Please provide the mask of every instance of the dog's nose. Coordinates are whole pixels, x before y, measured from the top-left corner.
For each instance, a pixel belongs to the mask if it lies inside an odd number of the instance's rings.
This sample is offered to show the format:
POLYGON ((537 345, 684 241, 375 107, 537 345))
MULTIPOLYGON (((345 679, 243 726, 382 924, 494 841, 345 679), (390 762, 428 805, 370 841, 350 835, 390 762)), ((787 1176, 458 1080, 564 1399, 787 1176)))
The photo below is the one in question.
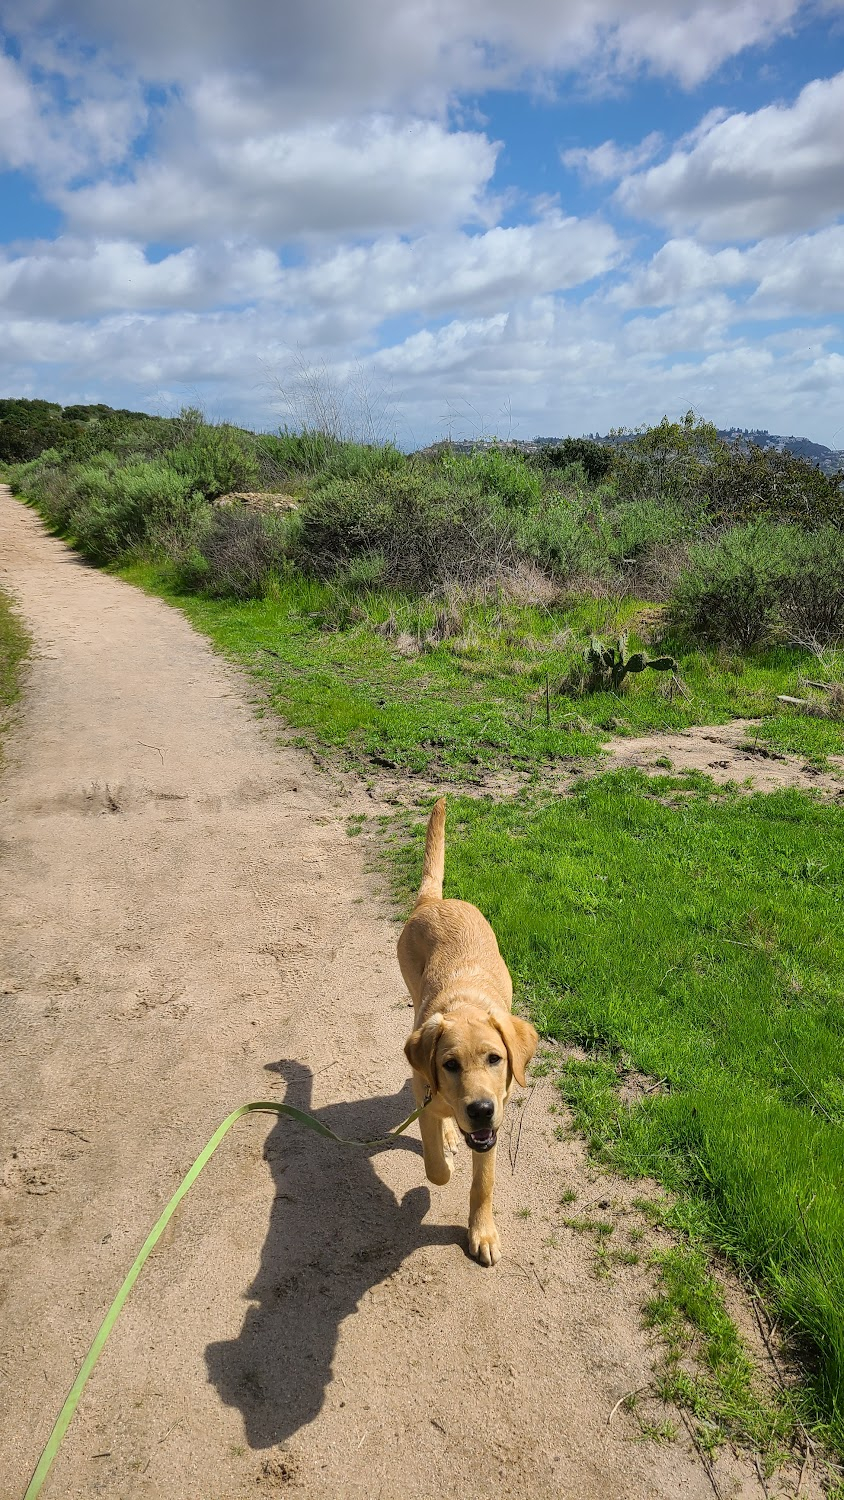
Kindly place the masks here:
POLYGON ((481 1099, 466 1104, 466 1114, 473 1123, 487 1124, 492 1120, 495 1109, 495 1102, 490 1099, 481 1099))

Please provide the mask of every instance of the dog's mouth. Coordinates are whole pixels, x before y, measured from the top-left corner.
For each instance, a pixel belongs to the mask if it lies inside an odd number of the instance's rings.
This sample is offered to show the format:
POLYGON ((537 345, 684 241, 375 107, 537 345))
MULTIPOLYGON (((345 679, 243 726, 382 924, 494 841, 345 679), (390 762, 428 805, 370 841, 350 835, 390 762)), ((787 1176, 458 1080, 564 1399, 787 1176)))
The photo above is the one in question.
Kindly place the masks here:
POLYGON ((471 1150, 478 1152, 487 1152, 495 1146, 497 1138, 497 1131, 491 1128, 486 1128, 473 1131, 463 1131, 464 1137, 471 1150))

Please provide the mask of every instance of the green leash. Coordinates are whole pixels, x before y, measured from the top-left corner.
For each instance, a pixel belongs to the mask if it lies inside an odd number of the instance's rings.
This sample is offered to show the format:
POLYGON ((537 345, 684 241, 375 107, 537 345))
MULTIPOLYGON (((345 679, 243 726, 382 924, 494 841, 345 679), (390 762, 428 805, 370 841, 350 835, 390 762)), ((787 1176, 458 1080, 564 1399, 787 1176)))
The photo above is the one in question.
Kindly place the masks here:
POLYGON ((33 1500, 39 1495, 90 1375, 125 1302, 142 1268, 170 1220, 175 1210, 234 1123, 247 1113, 261 1111, 288 1116, 307 1128, 341 1145, 368 1147, 389 1143, 403 1133, 421 1115, 424 1105, 417 1109, 384 1137, 366 1141, 347 1140, 339 1136, 312 1115, 287 1104, 270 1101, 256 1101, 239 1106, 225 1118, 188 1171, 146 1239, 103 1320, 62 1408, 25 1493, 24 1500, 33 1500))

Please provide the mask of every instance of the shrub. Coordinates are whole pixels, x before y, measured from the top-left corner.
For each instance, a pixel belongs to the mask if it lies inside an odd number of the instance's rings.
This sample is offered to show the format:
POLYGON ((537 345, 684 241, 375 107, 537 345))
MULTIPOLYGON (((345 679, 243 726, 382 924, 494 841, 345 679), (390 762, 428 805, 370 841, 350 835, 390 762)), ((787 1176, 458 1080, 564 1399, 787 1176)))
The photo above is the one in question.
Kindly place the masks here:
POLYGON ((740 438, 730 444, 720 439, 714 425, 700 421, 689 411, 682 423, 671 423, 667 419, 633 436, 617 435, 614 472, 617 494, 622 501, 648 496, 669 497, 683 506, 689 514, 709 523, 738 524, 762 517, 811 529, 844 522, 844 474, 828 476, 804 458, 786 451, 758 447, 740 438))
POLYGON ((284 521, 251 510, 225 508, 215 512, 210 523, 194 543, 191 556, 182 569, 183 580, 189 587, 200 588, 214 596, 246 599, 262 597, 273 577, 282 572, 287 561, 286 530, 284 521))
POLYGON ((467 478, 476 485, 482 494, 498 496, 505 505, 529 509, 539 501, 542 491, 542 478, 525 460, 520 453, 497 448, 475 452, 465 461, 467 478))
POLYGON ((567 496, 555 494, 533 512, 518 514, 515 521, 515 532, 520 553, 561 583, 567 584, 576 578, 608 578, 612 571, 606 547, 606 529, 601 502, 594 496, 567 496))
POLYGON ((450 445, 443 443, 415 461, 418 471, 436 474, 458 486, 474 488, 480 494, 496 497, 507 506, 524 509, 530 508, 540 501, 542 494, 542 476, 519 451, 502 446, 474 450, 471 454, 458 452, 450 445))
POLYGON ((592 484, 597 484, 609 477, 613 471, 615 459, 614 449, 609 445, 593 439, 567 437, 560 442, 541 445, 532 461, 540 467, 550 471, 567 469, 576 464, 581 466, 585 479, 592 484))
POLYGON ((403 468, 407 462, 406 456, 391 444, 367 444, 341 440, 319 431, 305 429, 298 433, 285 431, 277 435, 263 434, 256 439, 256 456, 262 476, 272 485, 299 476, 312 476, 318 484, 332 479, 371 476, 382 470, 403 468))
POLYGON ((188 482, 190 489, 198 491, 208 499, 213 499, 232 491, 254 489, 258 482, 259 470, 254 445, 246 434, 227 424, 213 426, 197 421, 189 432, 189 440, 172 449, 166 457, 170 467, 188 482))
POLYGON ((623 500, 633 500, 645 496, 671 497, 694 512, 704 507, 708 481, 714 465, 726 450, 713 424, 699 421, 690 410, 682 422, 669 422, 666 416, 660 422, 631 436, 621 433, 614 435, 614 474, 617 495, 623 500))
POLYGON ((372 480, 333 480, 312 495, 302 510, 297 555, 303 566, 319 577, 330 579, 356 559, 377 555, 382 561, 384 580, 393 585, 424 590, 451 581, 473 582, 511 566, 518 557, 514 526, 504 508, 469 484, 457 481, 453 476, 420 467, 378 473, 372 480))
POLYGON ((725 531, 714 545, 693 547, 688 565, 673 588, 669 619, 681 632, 699 640, 727 645, 742 650, 786 635, 830 643, 844 632, 844 540, 834 527, 806 534, 796 528, 759 521, 725 531))
POLYGON ((201 522, 205 508, 202 497, 193 490, 187 477, 176 472, 161 459, 125 465, 111 474, 104 471, 89 474, 86 484, 81 485, 67 524, 79 549, 97 563, 115 562, 140 551, 161 550, 165 537, 169 547, 186 544, 201 522))
POLYGON ((844 522, 844 474, 828 476, 801 456, 737 442, 723 445, 706 483, 709 512, 716 521, 730 523, 748 521, 761 516, 811 529, 844 522))
POLYGON ((278 435, 262 434, 256 438, 256 457, 262 479, 271 487, 296 476, 316 474, 324 468, 332 441, 323 433, 304 430, 298 433, 284 431, 278 435))
POLYGON ((327 451, 322 471, 326 479, 343 478, 362 478, 373 477, 385 471, 398 471, 407 465, 406 456, 391 444, 370 445, 348 441, 331 442, 327 451))
POLYGON ((782 621, 788 635, 796 641, 807 644, 832 645, 844 637, 844 538, 836 527, 826 527, 815 532, 794 534, 790 548, 790 567, 781 584, 780 607, 782 621))

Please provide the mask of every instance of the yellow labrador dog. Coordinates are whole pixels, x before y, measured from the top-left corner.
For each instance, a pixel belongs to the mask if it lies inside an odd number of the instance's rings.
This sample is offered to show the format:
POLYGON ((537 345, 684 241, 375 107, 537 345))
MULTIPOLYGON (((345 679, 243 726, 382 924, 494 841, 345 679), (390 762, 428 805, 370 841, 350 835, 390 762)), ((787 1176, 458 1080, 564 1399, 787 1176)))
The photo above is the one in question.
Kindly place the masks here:
POLYGON ((525 1071, 539 1039, 532 1025, 511 1014, 512 982, 491 927, 474 904, 442 897, 445 843, 445 799, 439 799, 430 816, 427 832, 423 876, 415 907, 398 940, 398 961, 415 1006, 415 1027, 404 1048, 413 1070, 413 1088, 418 1105, 429 1099, 420 1120, 426 1177, 439 1186, 449 1181, 459 1140, 454 1122, 474 1154, 469 1219, 469 1245, 472 1254, 486 1267, 500 1260, 500 1243, 492 1210, 497 1135, 513 1080, 524 1087, 525 1071))

